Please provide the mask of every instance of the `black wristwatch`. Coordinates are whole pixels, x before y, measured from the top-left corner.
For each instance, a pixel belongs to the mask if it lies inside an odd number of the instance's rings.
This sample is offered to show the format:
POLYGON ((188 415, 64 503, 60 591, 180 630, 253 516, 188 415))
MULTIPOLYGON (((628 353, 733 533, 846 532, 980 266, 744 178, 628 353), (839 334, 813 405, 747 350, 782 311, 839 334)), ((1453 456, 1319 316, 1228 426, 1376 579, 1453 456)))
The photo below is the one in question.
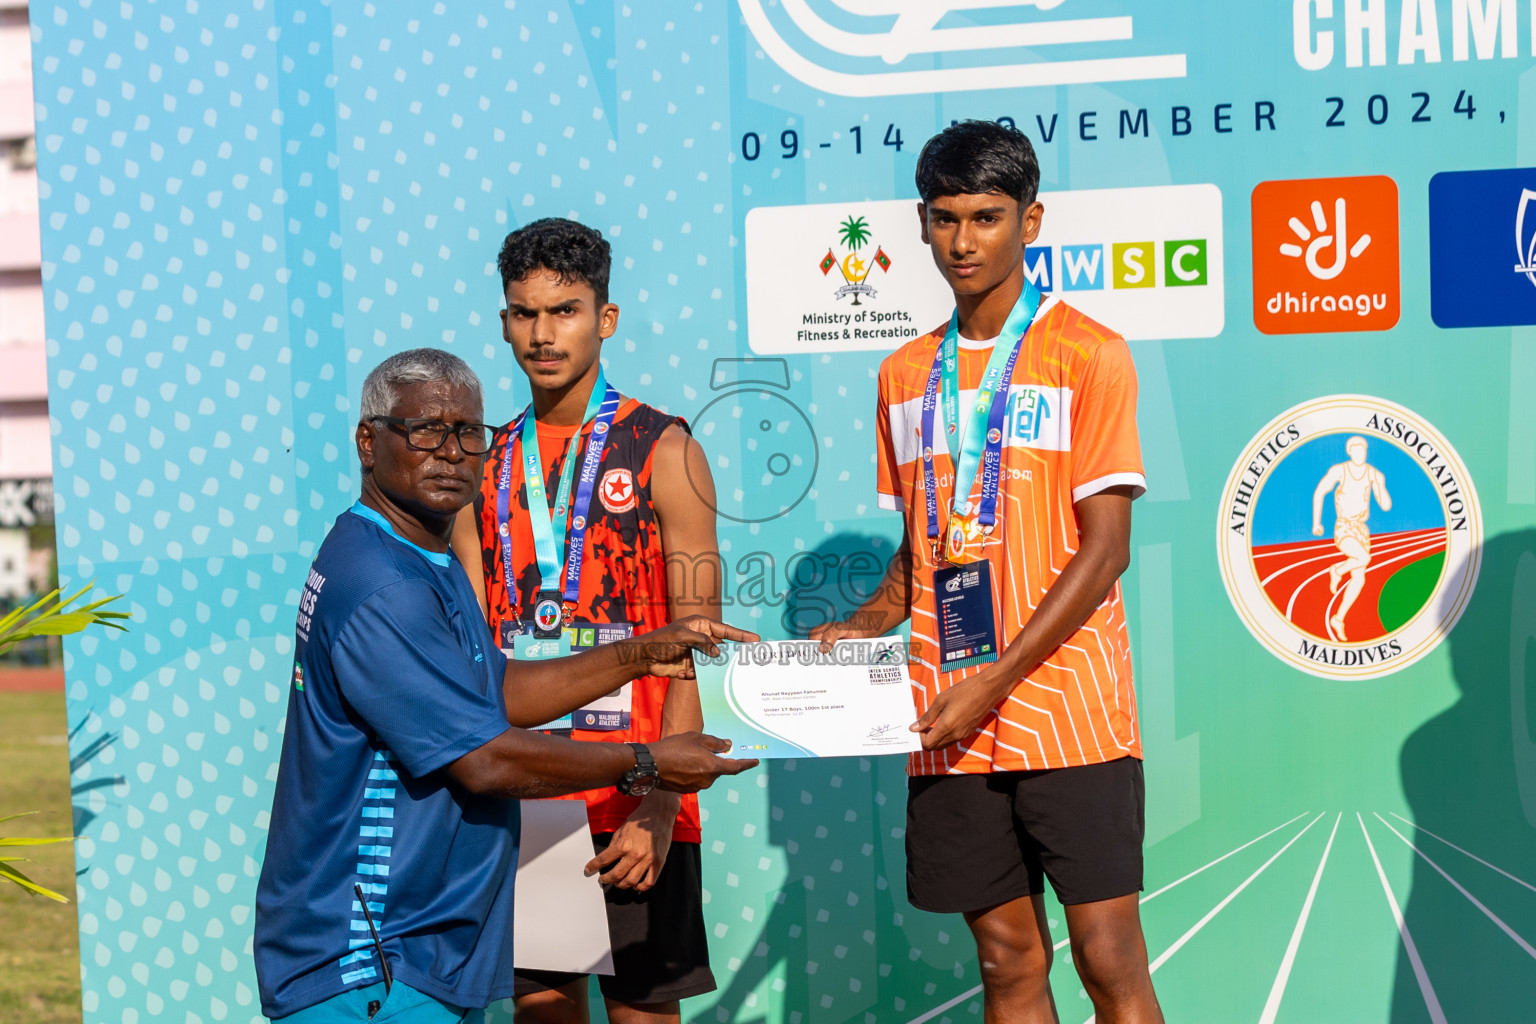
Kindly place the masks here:
POLYGON ((635 765, 627 771, 616 785, 617 790, 623 795, 641 797, 652 791, 659 781, 659 771, 654 759, 645 745, 638 743, 628 743, 635 755, 636 761, 635 765))

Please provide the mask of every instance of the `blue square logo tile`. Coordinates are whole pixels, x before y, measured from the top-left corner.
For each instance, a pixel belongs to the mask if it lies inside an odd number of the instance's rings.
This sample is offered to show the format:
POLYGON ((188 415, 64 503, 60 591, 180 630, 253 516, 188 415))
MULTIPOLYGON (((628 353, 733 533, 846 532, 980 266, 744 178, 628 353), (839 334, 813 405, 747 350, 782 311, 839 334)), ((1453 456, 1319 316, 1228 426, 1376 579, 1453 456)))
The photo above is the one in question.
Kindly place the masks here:
POLYGON ((1431 311, 1434 322, 1442 328, 1491 327, 1536 324, 1536 168, 1440 173, 1431 178, 1429 191, 1431 290, 1431 311))

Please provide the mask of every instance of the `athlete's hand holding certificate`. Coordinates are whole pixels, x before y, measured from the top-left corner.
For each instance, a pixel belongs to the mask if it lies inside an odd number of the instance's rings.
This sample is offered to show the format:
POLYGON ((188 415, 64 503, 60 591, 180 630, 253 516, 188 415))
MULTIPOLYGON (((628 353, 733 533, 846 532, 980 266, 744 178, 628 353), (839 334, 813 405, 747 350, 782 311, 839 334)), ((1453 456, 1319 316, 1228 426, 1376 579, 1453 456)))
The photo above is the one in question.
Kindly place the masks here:
POLYGON ((766 758, 857 756, 910 752, 920 749, 920 736, 909 729, 915 716, 907 670, 908 643, 900 637, 840 640, 824 652, 815 640, 720 644, 720 657, 694 656, 705 726, 716 734, 728 734, 735 740, 732 755, 766 758))

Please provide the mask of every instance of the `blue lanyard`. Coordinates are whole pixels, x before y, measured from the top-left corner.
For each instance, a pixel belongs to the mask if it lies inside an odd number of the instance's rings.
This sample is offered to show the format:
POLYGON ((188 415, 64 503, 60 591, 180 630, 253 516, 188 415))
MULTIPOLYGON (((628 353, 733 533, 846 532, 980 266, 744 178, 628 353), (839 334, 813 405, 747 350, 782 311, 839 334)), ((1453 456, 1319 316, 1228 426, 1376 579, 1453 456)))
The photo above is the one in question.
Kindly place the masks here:
POLYGON ((619 393, 608 384, 600 369, 581 424, 592 422, 593 426, 581 466, 574 507, 580 511, 570 520, 569 547, 562 551, 571 505, 570 497, 576 464, 570 457, 570 444, 580 437, 580 427, 567 446, 553 512, 549 508, 538 441, 536 420, 531 404, 509 428, 497 490, 497 515, 502 551, 502 565, 509 601, 515 615, 519 602, 511 551, 510 520, 512 453, 513 434, 521 434, 524 477, 541 583, 559 578, 564 563, 563 599, 568 609, 579 600, 579 585, 591 499, 609 431, 619 404, 619 393))
POLYGON ((922 445, 929 539, 937 539, 940 531, 936 477, 933 461, 933 427, 942 384, 944 410, 951 452, 958 448, 951 510, 964 514, 969 511, 969 495, 979 465, 982 469, 982 493, 978 515, 982 526, 989 529, 995 524, 1000 478, 1003 424, 1014 367, 1042 298, 1039 292, 1027 279, 992 351, 973 405, 961 432, 959 404, 958 359, 958 310, 953 314, 929 374, 922 405, 922 445), (1004 339, 1014 338, 1012 345, 1005 348, 1004 339))

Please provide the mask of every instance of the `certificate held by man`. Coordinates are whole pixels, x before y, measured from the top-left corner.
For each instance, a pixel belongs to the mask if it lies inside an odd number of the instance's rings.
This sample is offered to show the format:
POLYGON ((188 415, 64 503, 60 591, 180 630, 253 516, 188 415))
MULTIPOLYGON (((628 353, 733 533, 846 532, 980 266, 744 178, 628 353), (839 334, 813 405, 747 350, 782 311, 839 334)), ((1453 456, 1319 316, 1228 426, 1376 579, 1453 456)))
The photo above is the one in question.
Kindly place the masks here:
POLYGON ((733 737, 733 757, 745 751, 758 758, 836 757, 905 753, 921 749, 920 736, 910 729, 915 713, 907 670, 908 644, 902 637, 840 641, 824 652, 816 641, 792 640, 746 644, 721 644, 720 658, 694 657, 705 724, 712 733, 733 737))

